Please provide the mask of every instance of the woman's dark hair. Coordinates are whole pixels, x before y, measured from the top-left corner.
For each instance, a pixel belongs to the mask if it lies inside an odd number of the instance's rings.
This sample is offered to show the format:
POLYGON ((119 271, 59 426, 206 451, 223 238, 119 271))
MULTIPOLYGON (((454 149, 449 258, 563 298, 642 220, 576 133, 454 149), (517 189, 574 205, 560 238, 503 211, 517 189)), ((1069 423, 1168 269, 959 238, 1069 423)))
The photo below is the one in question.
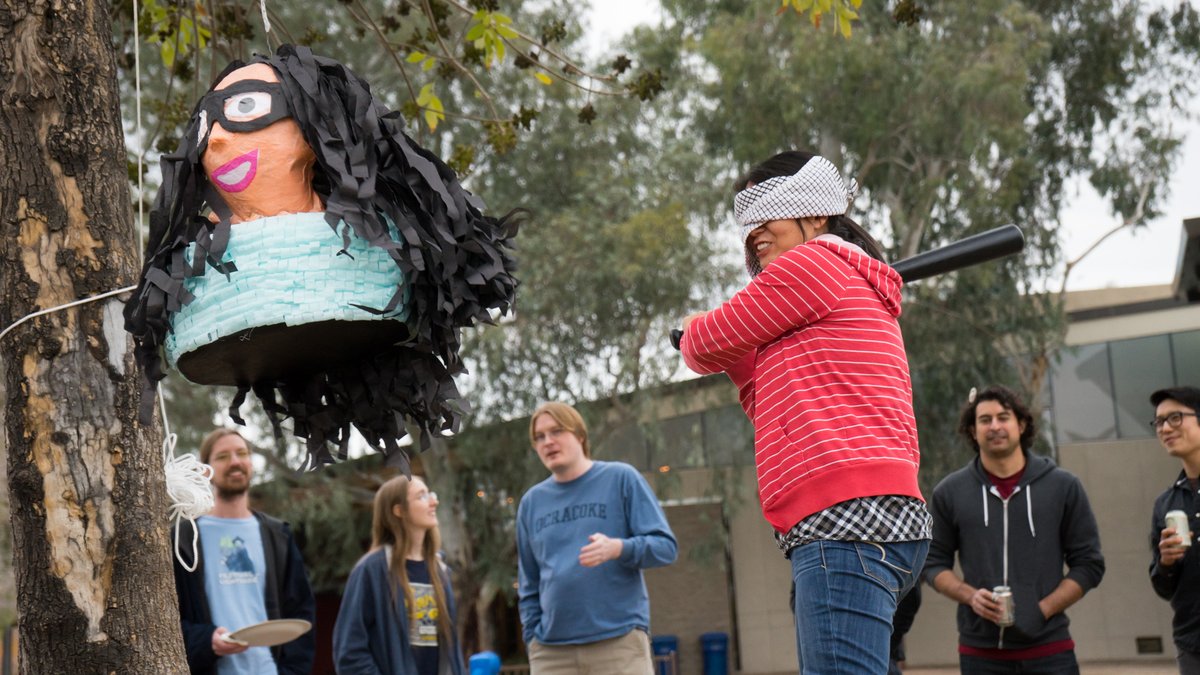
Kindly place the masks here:
POLYGON ((1024 426, 1020 439, 1021 448, 1028 451, 1032 446, 1037 433, 1037 426, 1033 415, 1014 391, 1001 385, 992 385, 978 393, 975 398, 964 407, 961 413, 958 428, 959 433, 975 451, 979 453, 979 446, 975 436, 976 418, 976 410, 979 403, 986 401, 998 402, 1005 409, 1011 411, 1024 426))
MULTIPOLYGON (((736 181, 734 187, 735 193, 743 190, 751 183, 758 184, 770 178, 795 175, 816 155, 810 152, 793 150, 779 153, 756 165, 736 181)), ((830 233, 858 246, 875 259, 886 262, 881 245, 859 224, 844 214, 834 214, 828 216, 827 226, 830 233)))

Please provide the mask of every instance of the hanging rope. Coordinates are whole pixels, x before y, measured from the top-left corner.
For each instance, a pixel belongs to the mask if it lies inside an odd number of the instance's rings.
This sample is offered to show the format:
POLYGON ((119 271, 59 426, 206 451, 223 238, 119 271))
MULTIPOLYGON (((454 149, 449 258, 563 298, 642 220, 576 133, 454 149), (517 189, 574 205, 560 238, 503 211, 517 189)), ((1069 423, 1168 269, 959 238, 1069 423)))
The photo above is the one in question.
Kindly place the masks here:
MULTIPOLYGON (((171 432, 165 402, 161 387, 156 387, 156 393, 159 401, 164 431, 162 450, 165 483, 170 505, 167 518, 174 528, 174 555, 187 572, 193 572, 198 564, 198 530, 194 520, 212 510, 214 502, 210 482, 212 467, 202 463, 191 453, 175 456, 177 435, 171 432), (190 567, 184 560, 179 549, 180 523, 185 519, 191 524, 193 561, 190 567)), ((140 39, 138 21, 140 12, 138 0, 133 0, 134 45, 135 63, 135 94, 137 159, 138 249, 139 255, 144 255, 144 226, 143 140, 141 100, 140 39)))
MULTIPOLYGON (((264 35, 266 36, 271 32, 271 28, 266 5, 266 0, 260 0, 260 7, 264 29, 264 35)), ((268 40, 268 47, 269 45, 269 38, 268 40)))
POLYGON ((143 208, 143 154, 144 150, 142 146, 143 138, 141 105, 140 54, 140 39, 138 17, 140 12, 138 0, 133 0, 134 51, 135 61, 135 116, 137 167, 137 185, 138 219, 136 225, 138 240, 138 256, 144 255, 144 244, 143 225, 144 221, 143 208))

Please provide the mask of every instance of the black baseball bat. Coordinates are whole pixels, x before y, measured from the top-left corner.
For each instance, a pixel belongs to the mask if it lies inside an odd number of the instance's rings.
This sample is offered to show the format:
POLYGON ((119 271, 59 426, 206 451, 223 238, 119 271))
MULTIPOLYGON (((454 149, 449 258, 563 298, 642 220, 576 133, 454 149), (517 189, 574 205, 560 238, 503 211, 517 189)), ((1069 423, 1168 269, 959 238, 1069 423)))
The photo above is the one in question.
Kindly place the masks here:
MULTIPOLYGON (((948 272, 972 266, 1020 252, 1024 247, 1024 237, 1022 231, 1015 225, 1010 224, 968 237, 936 249, 901 260, 892 265, 906 284, 948 272)), ((675 328, 669 335, 674 348, 678 351, 683 331, 675 328)))

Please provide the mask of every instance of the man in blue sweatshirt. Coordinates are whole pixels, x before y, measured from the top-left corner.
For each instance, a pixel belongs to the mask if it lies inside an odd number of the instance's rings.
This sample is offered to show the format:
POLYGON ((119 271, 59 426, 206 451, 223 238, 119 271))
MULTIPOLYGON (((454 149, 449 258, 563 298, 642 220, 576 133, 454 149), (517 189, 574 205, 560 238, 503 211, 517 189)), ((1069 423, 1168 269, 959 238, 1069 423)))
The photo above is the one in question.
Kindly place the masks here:
POLYGON ((930 505, 933 521, 933 538, 922 576, 939 592, 960 603, 958 614, 960 668, 963 675, 1071 675, 1079 672, 1065 610, 1099 584, 1105 571, 1097 525, 1080 480, 1050 460, 1029 452, 1036 434, 1035 418, 1012 390, 994 385, 972 396, 960 417, 959 431, 978 455, 971 463, 946 477, 935 488, 930 505), (1004 620, 1002 604, 992 589, 999 586, 1010 587, 1013 606, 1012 622, 1004 620), (963 576, 953 571, 956 552, 963 576))
POLYGON ((653 667, 649 641, 649 600, 641 569, 672 564, 677 556, 677 542, 650 486, 634 468, 624 463, 591 460, 586 426, 579 412, 565 403, 552 402, 540 406, 531 417, 530 441, 551 476, 528 490, 522 498, 518 509, 519 608, 533 675, 567 675, 586 671, 591 675, 652 675, 653 667))

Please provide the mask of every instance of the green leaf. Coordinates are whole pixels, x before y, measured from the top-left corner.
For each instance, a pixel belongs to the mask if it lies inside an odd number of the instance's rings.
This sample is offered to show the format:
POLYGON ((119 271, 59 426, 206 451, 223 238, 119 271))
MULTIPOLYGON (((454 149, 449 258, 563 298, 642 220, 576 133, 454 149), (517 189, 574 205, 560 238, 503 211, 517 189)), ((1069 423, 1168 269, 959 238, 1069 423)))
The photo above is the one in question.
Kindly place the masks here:
POLYGON ((427 58, 427 56, 424 52, 418 51, 414 51, 409 54, 406 60, 407 63, 415 63, 423 60, 427 58))
POLYGON ((423 62, 421 67, 423 71, 428 71, 432 69, 436 64, 436 59, 432 58, 428 58, 423 62))
POLYGON ((417 98, 417 105, 424 107, 433 95, 433 84, 429 83, 424 85, 419 92, 417 98))
POLYGON ((445 119, 443 102, 440 99, 434 92, 432 83, 428 83, 423 86, 417 96, 417 105, 423 109, 423 115, 427 125, 431 131, 435 131, 439 122, 445 119))
POLYGON ((163 63, 168 69, 172 67, 176 53, 175 45, 172 41, 166 40, 161 43, 160 48, 160 52, 163 63))
POLYGON ((546 74, 542 72, 535 72, 534 75, 535 79, 542 84, 547 86, 552 84, 552 78, 546 74))
POLYGON ((431 131, 436 131, 439 122, 445 118, 443 105, 439 98, 435 96, 431 96, 424 113, 425 120, 431 131))

